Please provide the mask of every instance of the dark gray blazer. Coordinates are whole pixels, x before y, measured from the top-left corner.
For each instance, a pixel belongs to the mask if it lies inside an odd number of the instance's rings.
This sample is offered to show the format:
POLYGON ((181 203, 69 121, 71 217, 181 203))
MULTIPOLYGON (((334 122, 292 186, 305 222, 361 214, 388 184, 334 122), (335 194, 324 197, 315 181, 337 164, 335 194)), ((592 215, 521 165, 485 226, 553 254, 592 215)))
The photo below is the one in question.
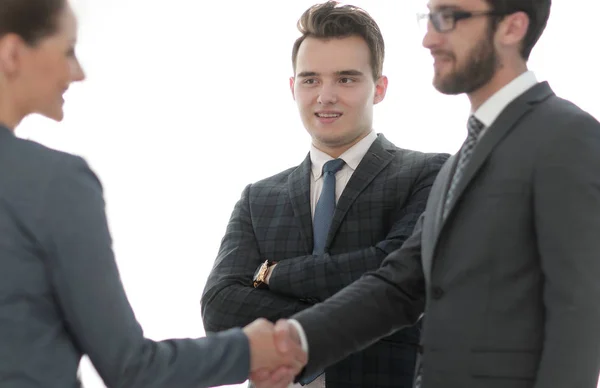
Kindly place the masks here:
POLYGON ((156 342, 144 338, 123 290, 111 248, 111 240, 107 226, 101 186, 97 178, 81 158, 46 148, 36 143, 16 138, 8 129, 0 125, 0 388, 73 388, 79 386, 76 373, 81 356, 87 354, 108 387, 178 387, 202 387, 243 382, 249 374, 249 347, 247 339, 241 330, 232 330, 210 338, 171 340, 156 342))
POLYGON ((441 208, 457 158, 451 158, 436 179, 424 214, 403 247, 386 258, 380 269, 367 275, 325 302, 294 316, 306 331, 309 343, 309 374, 369 345, 379 338, 416 321, 426 307, 422 339, 424 388, 596 388, 600 364, 600 123, 573 104, 555 96, 546 82, 533 87, 510 104, 487 131, 475 149, 446 221, 441 220, 441 208))
MULTIPOLYGON (((397 148, 380 134, 355 171, 338 201, 326 246, 326 254, 317 256, 312 255, 313 239, 310 194, 311 161, 309 156, 298 166, 248 186, 234 209, 211 274, 208 279, 202 298, 202 311, 206 331, 219 331, 246 324, 259 317, 265 317, 273 321, 287 317, 316 303, 321 302, 356 280, 364 273, 378 268, 386 255, 399 248, 410 235, 418 218, 425 208, 428 195, 436 175, 449 154, 429 154, 397 148), (257 268, 267 259, 280 262, 272 273, 269 290, 252 288, 252 279, 257 268)), ((412 383, 419 336, 419 327, 411 327, 384 339, 361 352, 348 357, 326 370, 326 383, 328 388, 362 387, 367 388, 408 388, 412 383)), ((376 299, 370 299, 371 303, 378 303, 376 299)))

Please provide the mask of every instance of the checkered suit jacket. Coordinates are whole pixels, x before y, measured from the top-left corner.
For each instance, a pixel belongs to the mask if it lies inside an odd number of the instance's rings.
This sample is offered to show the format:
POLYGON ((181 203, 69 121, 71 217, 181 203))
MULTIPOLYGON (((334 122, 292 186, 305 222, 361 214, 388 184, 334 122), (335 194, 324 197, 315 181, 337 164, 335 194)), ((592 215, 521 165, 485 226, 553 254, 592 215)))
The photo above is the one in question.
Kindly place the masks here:
MULTIPOLYGON (((410 235, 419 216, 424 210, 432 183, 448 155, 424 153, 401 149, 379 135, 353 174, 337 204, 324 255, 314 257, 310 200, 310 183, 311 163, 309 155, 300 165, 246 187, 232 214, 217 257, 202 296, 202 314, 206 332, 213 332, 247 324, 261 316, 273 321, 290 316, 328 298, 369 271, 377 269, 388 254, 399 248, 410 235), (267 259, 277 261, 278 265, 272 273, 268 290, 252 288, 254 271, 267 259)), ((400 331, 325 370, 327 388, 408 388, 412 384, 419 333, 419 327, 411 327, 400 331)))

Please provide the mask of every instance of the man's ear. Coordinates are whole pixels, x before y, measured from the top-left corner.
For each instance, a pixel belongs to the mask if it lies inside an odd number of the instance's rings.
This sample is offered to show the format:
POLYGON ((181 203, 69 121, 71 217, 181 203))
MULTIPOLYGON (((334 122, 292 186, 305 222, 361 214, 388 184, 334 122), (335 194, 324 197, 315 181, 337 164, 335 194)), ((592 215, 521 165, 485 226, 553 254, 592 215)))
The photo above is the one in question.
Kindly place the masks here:
POLYGON ((292 96, 295 101, 295 77, 291 76, 289 80, 290 88, 292 95, 292 96))
POLYGON ((388 83, 388 79, 386 76, 382 76, 376 81, 375 85, 375 89, 374 104, 377 104, 382 101, 385 97, 387 89, 388 83))
POLYGON ((528 15, 524 12, 517 12, 507 16, 499 23, 496 35, 498 44, 506 47, 517 46, 520 51, 528 31, 530 20, 528 15))

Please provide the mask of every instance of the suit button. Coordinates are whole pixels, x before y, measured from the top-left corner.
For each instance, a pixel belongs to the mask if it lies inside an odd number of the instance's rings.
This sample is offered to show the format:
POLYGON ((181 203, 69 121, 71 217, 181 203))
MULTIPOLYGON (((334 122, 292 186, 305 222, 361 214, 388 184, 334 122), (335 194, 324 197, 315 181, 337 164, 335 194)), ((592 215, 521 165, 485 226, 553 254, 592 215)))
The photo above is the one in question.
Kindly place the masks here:
POLYGON ((438 300, 442 298, 444 294, 444 291, 439 287, 433 287, 432 292, 432 296, 434 300, 438 300))

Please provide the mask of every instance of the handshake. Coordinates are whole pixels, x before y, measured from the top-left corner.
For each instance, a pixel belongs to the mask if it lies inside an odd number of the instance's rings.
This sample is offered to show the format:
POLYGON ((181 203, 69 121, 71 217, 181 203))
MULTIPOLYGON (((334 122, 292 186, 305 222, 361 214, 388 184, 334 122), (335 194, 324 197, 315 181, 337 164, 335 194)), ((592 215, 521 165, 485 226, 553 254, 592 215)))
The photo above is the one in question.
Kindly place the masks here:
POLYGON ((287 320, 279 320, 275 325, 267 320, 261 317, 242 329, 248 338, 250 346, 250 379, 256 388, 286 388, 307 364, 307 355, 301 346, 301 341, 297 331, 287 320))

